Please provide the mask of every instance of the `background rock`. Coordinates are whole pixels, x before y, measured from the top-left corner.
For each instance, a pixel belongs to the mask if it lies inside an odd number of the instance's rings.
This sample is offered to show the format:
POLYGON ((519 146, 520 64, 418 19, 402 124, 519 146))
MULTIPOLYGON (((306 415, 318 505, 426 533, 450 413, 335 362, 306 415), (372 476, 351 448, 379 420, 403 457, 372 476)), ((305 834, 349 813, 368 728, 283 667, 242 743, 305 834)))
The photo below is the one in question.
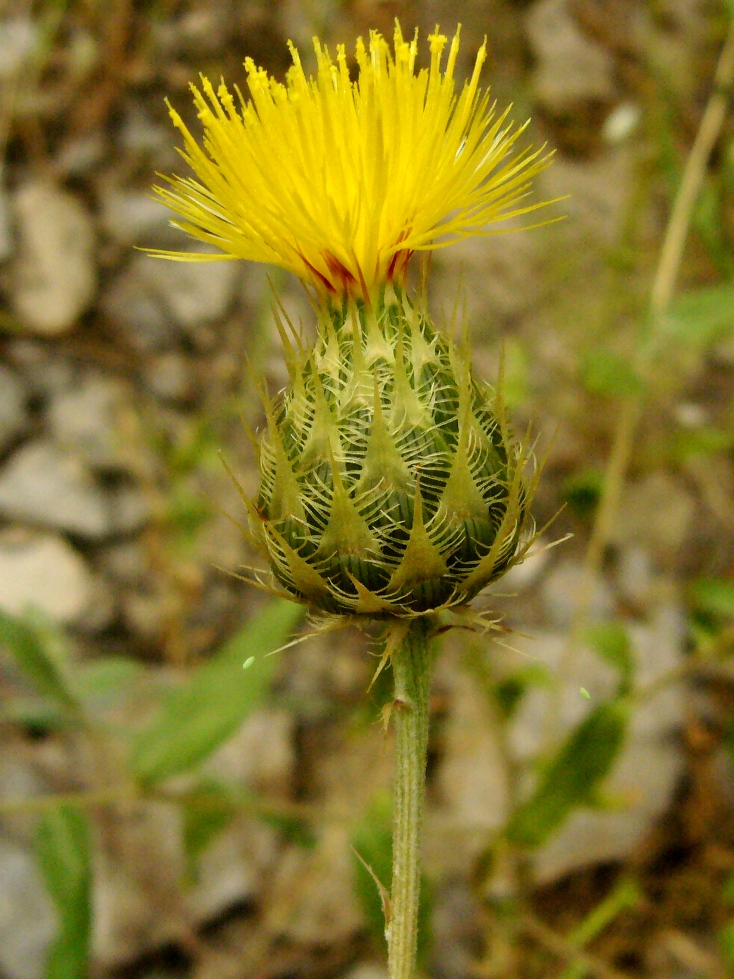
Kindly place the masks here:
POLYGON ((0 512, 9 518, 38 524, 92 539, 103 539, 112 531, 112 522, 107 501, 104 494, 77 457, 63 451, 48 441, 40 440, 29 443, 15 453, 0 473, 0 512))
POLYGON ((15 194, 13 202, 19 245, 12 271, 10 286, 11 297, 15 311, 26 328, 33 332, 50 336, 66 332, 73 327, 81 314, 89 307, 96 291, 96 273, 94 261, 94 226, 90 215, 78 198, 48 182, 25 183, 15 194))
POLYGON ((43 979, 45 972, 45 958, 57 926, 56 915, 50 898, 47 893, 34 859, 29 852, 7 840, 0 838, 0 935, 0 968, 7 979, 43 979))
POLYGON ((28 423, 28 415, 26 405, 26 391, 21 381, 16 374, 0 363, 0 454, 4 451, 15 439, 25 431, 28 423))
POLYGON ((91 575, 82 558, 65 540, 55 535, 27 534, 7 534, 0 536, 0 608, 10 615, 21 615, 31 608, 37 609, 60 625, 80 623, 88 613, 97 593, 91 575))
POLYGON ((140 454, 129 437, 137 428, 128 388, 116 379, 87 373, 77 384, 53 397, 47 409, 47 417, 51 434, 60 447, 76 455, 92 468, 104 470, 127 470, 135 466, 140 454))
POLYGON ((587 101, 610 102, 614 95, 612 56, 603 48, 590 40, 581 30, 571 14, 569 0, 539 0, 532 7, 527 16, 526 22, 530 44, 537 61, 533 79, 534 96, 543 108, 557 115, 569 113, 587 101))

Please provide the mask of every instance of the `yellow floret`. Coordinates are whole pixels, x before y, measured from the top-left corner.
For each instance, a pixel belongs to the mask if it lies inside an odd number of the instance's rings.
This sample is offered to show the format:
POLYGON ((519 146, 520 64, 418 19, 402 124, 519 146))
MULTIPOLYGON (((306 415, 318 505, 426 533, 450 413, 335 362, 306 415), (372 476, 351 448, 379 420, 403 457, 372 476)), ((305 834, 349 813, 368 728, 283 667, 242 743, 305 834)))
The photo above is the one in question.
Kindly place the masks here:
POLYGON ((197 177, 165 177, 168 186, 155 188, 159 198, 179 216, 175 224, 199 240, 220 249, 220 253, 153 252, 182 261, 241 258, 275 264, 295 273, 323 299, 347 295, 369 299, 390 279, 402 283, 412 253, 442 247, 470 235, 496 233, 488 225, 522 215, 544 205, 527 202, 531 177, 548 165, 551 154, 525 149, 512 156, 513 146, 527 124, 514 129, 505 112, 497 115, 487 93, 479 88, 479 74, 486 55, 486 44, 478 52, 472 76, 456 94, 454 72, 459 46, 459 31, 451 41, 444 68, 442 64, 447 38, 437 32, 430 36, 431 67, 416 71, 417 36, 406 42, 397 23, 392 51, 379 32, 371 32, 368 49, 360 38, 356 45, 357 81, 351 81, 345 48, 339 45, 335 62, 326 47, 314 38, 317 66, 316 77, 306 77, 297 49, 290 45, 293 62, 283 86, 250 60, 245 61, 250 100, 235 87, 236 99, 222 82, 216 91, 206 77, 192 91, 204 133, 201 146, 173 108, 170 115, 185 139, 182 155, 197 177))

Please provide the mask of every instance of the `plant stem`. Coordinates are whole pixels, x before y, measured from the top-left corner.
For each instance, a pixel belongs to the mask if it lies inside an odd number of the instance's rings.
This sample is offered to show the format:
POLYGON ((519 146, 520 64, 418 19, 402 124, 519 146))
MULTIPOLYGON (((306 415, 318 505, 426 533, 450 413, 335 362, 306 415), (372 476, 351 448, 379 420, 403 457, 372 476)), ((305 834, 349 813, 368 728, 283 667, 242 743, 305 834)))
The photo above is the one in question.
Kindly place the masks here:
POLYGON ((392 656, 395 690, 393 707, 396 733, 396 758, 393 835, 393 866, 390 910, 386 928, 389 973, 390 979, 414 979, 416 967, 418 915, 420 895, 420 843, 424 800, 429 721, 428 717, 431 659, 428 638, 430 623, 419 617, 412 622, 392 656))

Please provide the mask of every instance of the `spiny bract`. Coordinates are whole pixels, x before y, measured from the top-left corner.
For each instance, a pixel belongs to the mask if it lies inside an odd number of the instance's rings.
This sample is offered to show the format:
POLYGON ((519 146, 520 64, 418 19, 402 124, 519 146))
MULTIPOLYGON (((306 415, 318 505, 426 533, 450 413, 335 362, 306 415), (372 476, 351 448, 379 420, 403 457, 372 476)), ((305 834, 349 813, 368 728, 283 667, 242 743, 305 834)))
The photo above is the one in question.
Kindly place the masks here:
POLYGON ((382 302, 374 313, 364 304, 352 302, 323 315, 315 348, 307 352, 299 341, 285 343, 292 385, 275 405, 266 400, 268 429, 260 444, 261 489, 256 504, 249 504, 251 523, 278 583, 288 595, 326 612, 381 617, 419 614, 466 601, 506 570, 515 558, 527 517, 522 471, 527 458, 509 436, 494 389, 472 377, 467 354, 432 326, 425 313, 401 295, 398 302, 382 302))

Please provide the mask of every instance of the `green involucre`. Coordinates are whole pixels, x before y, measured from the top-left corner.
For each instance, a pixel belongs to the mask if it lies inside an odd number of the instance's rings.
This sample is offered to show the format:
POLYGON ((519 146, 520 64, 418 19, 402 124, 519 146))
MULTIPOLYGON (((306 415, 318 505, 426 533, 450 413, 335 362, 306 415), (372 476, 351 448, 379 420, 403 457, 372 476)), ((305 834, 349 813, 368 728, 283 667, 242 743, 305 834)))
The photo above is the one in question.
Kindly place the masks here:
POLYGON ((256 504, 249 506, 252 530, 266 554, 278 585, 287 595, 328 613, 385 616, 416 615, 468 600, 507 569, 515 558, 527 519, 527 495, 521 474, 528 456, 509 435, 494 389, 472 377, 468 350, 459 348, 433 327, 426 315, 402 297, 373 311, 356 303, 323 317, 314 349, 306 351, 300 342, 285 344, 292 385, 274 405, 265 400, 269 426, 260 446, 261 489, 256 504))

